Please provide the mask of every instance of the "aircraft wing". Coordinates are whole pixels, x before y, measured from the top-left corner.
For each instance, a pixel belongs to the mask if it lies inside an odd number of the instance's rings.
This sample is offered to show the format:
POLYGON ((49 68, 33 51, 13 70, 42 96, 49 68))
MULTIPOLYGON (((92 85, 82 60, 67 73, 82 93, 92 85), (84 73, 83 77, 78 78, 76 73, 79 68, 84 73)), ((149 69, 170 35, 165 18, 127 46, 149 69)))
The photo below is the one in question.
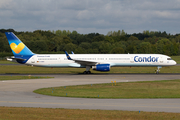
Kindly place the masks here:
POLYGON ((86 65, 90 66, 98 64, 97 62, 89 61, 77 60, 72 60, 75 61, 77 63, 82 64, 80 65, 85 65, 88 66, 86 65))
POLYGON ((68 60, 72 60, 79 64, 87 66, 91 66, 99 64, 97 63, 99 62, 92 61, 82 60, 72 59, 66 51, 65 52, 68 60))

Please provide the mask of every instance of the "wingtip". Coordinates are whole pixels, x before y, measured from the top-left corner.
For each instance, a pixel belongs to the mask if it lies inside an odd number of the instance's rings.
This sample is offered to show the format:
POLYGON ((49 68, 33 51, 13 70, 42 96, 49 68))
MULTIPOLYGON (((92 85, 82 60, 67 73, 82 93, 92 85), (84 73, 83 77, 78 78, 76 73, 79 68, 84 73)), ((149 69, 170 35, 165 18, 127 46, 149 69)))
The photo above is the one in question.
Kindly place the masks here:
POLYGON ((67 51, 65 51, 66 55, 68 60, 72 60, 67 51))

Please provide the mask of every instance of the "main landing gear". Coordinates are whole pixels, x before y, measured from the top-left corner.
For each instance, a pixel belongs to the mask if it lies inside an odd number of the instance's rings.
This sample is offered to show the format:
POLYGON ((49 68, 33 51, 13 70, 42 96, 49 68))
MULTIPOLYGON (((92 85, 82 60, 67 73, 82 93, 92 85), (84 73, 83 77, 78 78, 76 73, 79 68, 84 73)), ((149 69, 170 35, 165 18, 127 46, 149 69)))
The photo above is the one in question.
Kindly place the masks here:
POLYGON ((91 74, 91 71, 84 71, 83 74, 91 74))
POLYGON ((158 74, 159 74, 160 71, 161 70, 159 69, 163 67, 159 66, 158 66, 156 71, 155 69, 157 75, 158 74))
POLYGON ((83 74, 91 74, 90 68, 92 68, 90 66, 86 66, 86 71, 83 72, 83 74))

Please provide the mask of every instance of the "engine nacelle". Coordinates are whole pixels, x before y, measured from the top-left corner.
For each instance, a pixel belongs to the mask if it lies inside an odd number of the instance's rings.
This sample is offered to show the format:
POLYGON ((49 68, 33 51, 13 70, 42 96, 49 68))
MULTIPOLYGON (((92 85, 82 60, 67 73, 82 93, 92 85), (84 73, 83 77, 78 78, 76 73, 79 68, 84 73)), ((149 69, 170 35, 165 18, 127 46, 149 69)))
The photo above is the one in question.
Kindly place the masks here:
POLYGON ((98 71, 110 71, 110 64, 99 64, 95 66, 92 66, 92 69, 98 71))

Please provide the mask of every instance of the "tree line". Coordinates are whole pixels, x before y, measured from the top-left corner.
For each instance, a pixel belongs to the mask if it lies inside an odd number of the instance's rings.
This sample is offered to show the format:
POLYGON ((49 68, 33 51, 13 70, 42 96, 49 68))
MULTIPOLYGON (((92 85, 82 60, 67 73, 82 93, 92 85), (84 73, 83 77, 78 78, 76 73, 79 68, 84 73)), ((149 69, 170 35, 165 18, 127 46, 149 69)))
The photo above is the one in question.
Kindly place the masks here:
POLYGON ((172 35, 165 32, 155 31, 144 31, 141 33, 128 34, 123 30, 114 31, 110 31, 105 35, 97 33, 81 34, 76 31, 63 30, 49 31, 38 30, 31 32, 18 32, 12 29, 0 29, 0 57, 3 57, 8 55, 12 55, 8 42, 4 33, 7 32, 14 32, 18 38, 22 40, 34 53, 52 53, 56 54, 57 53, 64 54, 64 51, 68 51, 68 52, 72 51, 76 54, 111 54, 109 53, 116 54, 128 54, 126 53, 133 54, 163 54, 167 55, 172 56, 180 55, 180 34, 172 35))

